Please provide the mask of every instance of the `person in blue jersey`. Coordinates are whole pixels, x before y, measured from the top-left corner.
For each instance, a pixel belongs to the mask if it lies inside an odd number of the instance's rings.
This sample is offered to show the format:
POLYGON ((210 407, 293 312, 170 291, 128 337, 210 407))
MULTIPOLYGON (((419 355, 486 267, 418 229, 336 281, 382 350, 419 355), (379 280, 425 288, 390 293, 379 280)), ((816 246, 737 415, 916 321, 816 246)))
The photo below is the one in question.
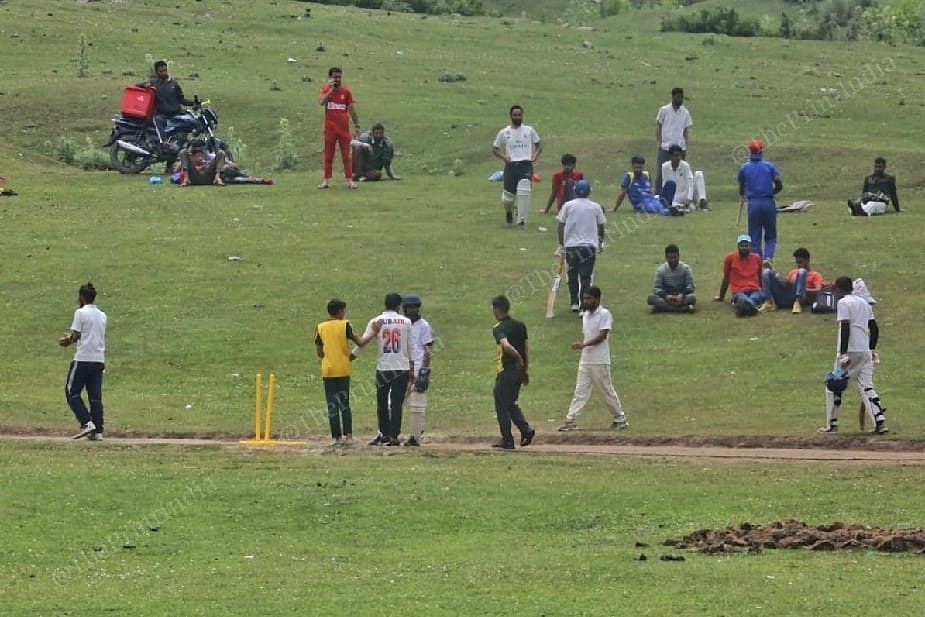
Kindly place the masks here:
POLYGON ((747 145, 750 153, 749 161, 742 165, 738 173, 739 193, 739 204, 741 209, 747 198, 748 204, 748 229, 752 250, 768 262, 774 258, 777 242, 776 218, 777 212, 774 196, 781 191, 783 187, 779 172, 773 163, 763 159, 764 142, 754 139, 747 145))
POLYGON ((648 173, 645 169, 645 160, 642 156, 636 155, 631 158, 632 169, 624 174, 621 183, 621 191, 616 200, 613 210, 615 213, 627 196, 635 211, 660 215, 680 215, 684 213, 680 210, 671 206, 676 188, 675 182, 671 181, 665 182, 661 195, 654 195, 652 181, 648 173))

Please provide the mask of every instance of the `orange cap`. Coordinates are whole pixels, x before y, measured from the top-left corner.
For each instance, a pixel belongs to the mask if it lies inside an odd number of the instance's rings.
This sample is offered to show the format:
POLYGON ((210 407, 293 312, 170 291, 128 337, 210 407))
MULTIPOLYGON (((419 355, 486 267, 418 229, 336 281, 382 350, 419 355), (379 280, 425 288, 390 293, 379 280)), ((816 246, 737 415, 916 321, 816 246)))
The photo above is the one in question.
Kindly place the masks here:
POLYGON ((748 148, 750 152, 755 154, 760 153, 763 151, 764 144, 761 140, 757 139, 753 139, 748 143, 748 148))

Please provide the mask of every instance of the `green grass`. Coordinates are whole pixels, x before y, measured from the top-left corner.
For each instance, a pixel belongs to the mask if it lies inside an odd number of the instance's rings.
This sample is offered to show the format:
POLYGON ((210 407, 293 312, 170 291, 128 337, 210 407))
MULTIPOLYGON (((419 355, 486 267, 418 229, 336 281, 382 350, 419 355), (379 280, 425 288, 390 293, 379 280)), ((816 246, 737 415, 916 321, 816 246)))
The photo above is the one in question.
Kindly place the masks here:
POLYGON ((801 550, 766 551, 757 555, 711 556, 687 553, 684 563, 661 562, 660 555, 677 552, 660 544, 701 528, 795 517, 814 524, 838 520, 888 527, 920 526, 922 467, 640 461, 586 457, 412 453, 398 456, 319 456, 222 448, 94 447, 7 443, 0 455, 3 473, 0 509, 7 528, 0 564, 4 581, 0 614, 19 615, 329 615, 336 611, 362 615, 423 610, 436 615, 745 615, 912 615, 919 605, 921 556, 870 552, 818 553, 801 550))
MULTIPOLYGON (((780 265, 797 246, 806 245, 825 276, 863 275, 877 297, 884 363, 876 378, 898 438, 921 435, 925 420, 912 412, 924 393, 916 369, 924 336, 916 325, 924 295, 914 283, 925 172, 909 129, 921 116, 925 49, 664 34, 635 13, 605 20, 595 32, 485 18, 436 18, 317 6, 310 20, 298 20, 303 4, 190 4, 177 11, 169 1, 127 5, 52 3, 0 5, 0 49, 6 65, 0 98, 0 171, 22 195, 0 202, 5 248, 2 348, 19 352, 1 366, 0 426, 64 430, 73 422, 60 393, 69 354, 53 342, 69 324, 77 286, 93 278, 110 321, 106 397, 110 431, 247 434, 251 424, 254 373, 273 371, 280 377, 275 426, 292 437, 324 434, 322 390, 310 335, 330 296, 344 297, 357 326, 377 312, 386 291, 417 291, 439 339, 428 422, 435 433, 494 433, 489 297, 506 291, 516 300, 513 312, 530 326, 534 380, 522 398, 529 417, 542 428, 560 420, 572 392, 576 358, 567 346, 580 332, 571 317, 541 318, 554 247, 552 218, 535 214, 528 234, 504 229, 489 147, 512 102, 521 102, 546 143, 535 206, 544 200, 559 154, 572 150, 595 185, 594 197, 609 205, 632 153, 653 157, 652 121, 672 85, 685 85, 694 119, 690 159, 706 173, 715 212, 678 219, 649 220, 624 211, 610 217, 611 240, 595 274, 616 319, 612 340, 615 381, 638 434, 805 434, 819 424, 822 412, 821 378, 831 361, 836 329, 832 318, 781 313, 736 321, 727 308, 707 302, 719 286, 721 258, 735 243, 734 149, 754 135, 769 137, 768 156, 781 168, 786 189, 780 200, 811 199, 817 204, 809 214, 780 216, 780 265), (42 155, 42 143, 64 134, 103 142, 122 87, 139 76, 154 39, 168 54, 187 92, 212 98, 226 127, 248 142, 251 170, 276 176, 274 187, 184 190, 146 184, 146 176, 89 173, 59 166, 42 155), (398 145, 400 182, 320 193, 313 190, 320 168, 316 91, 328 65, 343 64, 364 124, 383 120, 398 145), (651 317, 643 303, 665 244, 676 241, 697 277, 702 312, 692 318, 651 317), (864 221, 846 217, 843 200, 856 192, 877 153, 886 155, 909 213, 864 221), (280 117, 289 117, 304 166, 296 172, 273 175, 270 166, 280 117), (821 91, 864 74, 868 66, 880 65, 876 85, 821 107, 821 91), (78 79, 72 62, 80 32, 91 40, 90 79, 78 79), (452 85, 436 82, 442 72, 462 72, 468 81, 452 85), (465 164, 464 176, 446 175, 457 157, 465 164), (312 51, 324 39, 328 52, 312 51)), ((371 353, 356 362, 354 399, 359 433, 374 427, 371 353)), ((604 408, 592 402, 583 425, 605 426, 604 408)))

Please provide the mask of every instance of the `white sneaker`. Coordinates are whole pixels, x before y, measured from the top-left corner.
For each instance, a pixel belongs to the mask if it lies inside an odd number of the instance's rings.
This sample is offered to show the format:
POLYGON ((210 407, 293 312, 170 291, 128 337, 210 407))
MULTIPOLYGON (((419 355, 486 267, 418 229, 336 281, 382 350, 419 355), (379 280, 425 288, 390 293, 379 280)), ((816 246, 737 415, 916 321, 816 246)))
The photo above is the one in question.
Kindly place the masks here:
POLYGON ((332 445, 333 446, 339 446, 344 445, 344 438, 342 437, 338 437, 333 440, 332 445))
POLYGON ((817 429, 817 432, 822 433, 837 433, 838 429, 837 425, 833 424, 834 425, 824 426, 817 429))
POLYGON ((579 304, 572 304, 570 308, 571 308, 571 311, 576 313, 580 311, 580 307, 581 308, 579 304))
POLYGON ((93 432, 93 433, 88 434, 87 439, 93 441, 100 441, 104 440, 103 435, 102 433, 98 432, 93 432))
POLYGON ((623 430, 628 428, 628 420, 625 418, 614 421, 609 429, 615 431, 623 430))
POLYGON ((79 439, 85 437, 94 432, 96 428, 93 422, 90 421, 83 425, 77 433, 72 436, 72 439, 79 439))
POLYGON ((558 432, 567 432, 577 430, 577 425, 575 422, 566 420, 565 423, 558 428, 558 432))
POLYGON ((346 446, 352 446, 354 442, 353 439, 352 435, 344 435, 342 438, 342 444, 346 446))

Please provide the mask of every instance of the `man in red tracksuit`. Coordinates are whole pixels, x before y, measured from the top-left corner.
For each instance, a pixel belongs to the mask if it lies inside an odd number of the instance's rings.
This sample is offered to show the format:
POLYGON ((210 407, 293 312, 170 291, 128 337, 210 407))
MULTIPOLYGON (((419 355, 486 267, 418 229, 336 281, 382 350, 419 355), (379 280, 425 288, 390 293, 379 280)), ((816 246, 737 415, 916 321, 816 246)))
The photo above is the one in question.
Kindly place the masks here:
POLYGON ((359 132, 359 121, 354 106, 352 93, 347 87, 342 85, 342 70, 336 66, 328 70, 329 81, 320 91, 319 104, 325 108, 323 137, 324 141, 324 178, 318 189, 329 188, 333 172, 333 161, 336 143, 339 147, 345 173, 348 183, 348 188, 355 189, 358 185, 352 178, 352 169, 350 157, 350 144, 354 133, 359 132), (352 119, 355 132, 351 133, 349 122, 352 119))

